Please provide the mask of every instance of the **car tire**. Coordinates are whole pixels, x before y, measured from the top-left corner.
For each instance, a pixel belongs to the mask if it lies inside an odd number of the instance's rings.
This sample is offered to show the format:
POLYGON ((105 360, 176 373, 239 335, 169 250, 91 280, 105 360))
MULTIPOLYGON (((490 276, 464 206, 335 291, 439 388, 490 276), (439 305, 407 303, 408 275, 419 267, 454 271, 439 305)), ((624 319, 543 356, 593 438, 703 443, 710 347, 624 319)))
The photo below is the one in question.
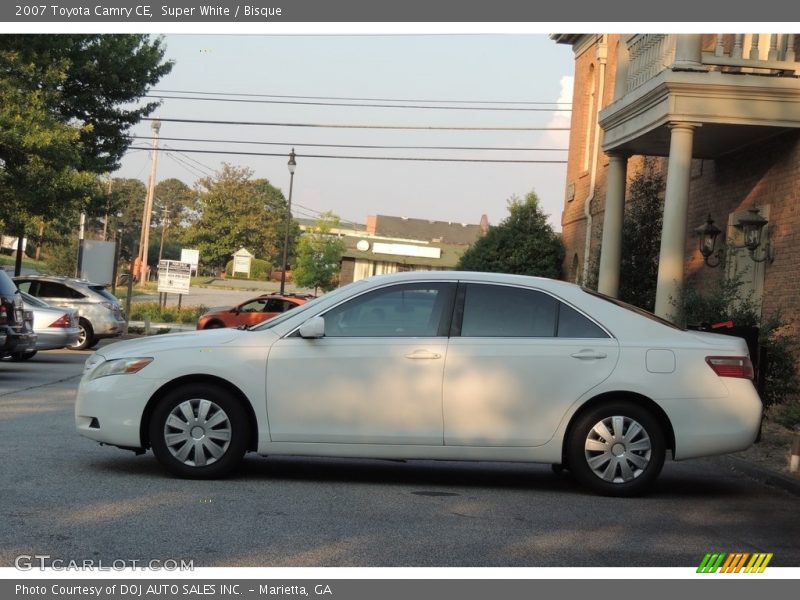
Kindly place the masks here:
POLYGON ((208 329, 225 328, 224 324, 218 321, 210 321, 204 328, 204 329, 208 329))
POLYGON ((566 448, 566 456, 569 469, 580 483, 602 495, 624 497, 640 495, 650 487, 662 469, 666 452, 665 436, 661 425, 649 410, 629 401, 604 402, 578 416, 570 430, 566 448))
POLYGON ((29 360, 37 354, 37 349, 32 351, 15 353, 11 355, 12 361, 22 361, 29 360))
POLYGON ((79 318, 79 327, 80 331, 78 339, 74 344, 68 346, 69 349, 74 350, 84 350, 91 347, 94 338, 93 329, 90 323, 85 318, 79 318))
POLYGON ((239 465, 247 448, 249 431, 247 414, 238 399, 221 387, 207 384, 188 384, 171 391, 159 403, 153 413, 149 425, 149 439, 156 458, 170 473, 179 477, 194 479, 213 479, 227 476, 239 465))

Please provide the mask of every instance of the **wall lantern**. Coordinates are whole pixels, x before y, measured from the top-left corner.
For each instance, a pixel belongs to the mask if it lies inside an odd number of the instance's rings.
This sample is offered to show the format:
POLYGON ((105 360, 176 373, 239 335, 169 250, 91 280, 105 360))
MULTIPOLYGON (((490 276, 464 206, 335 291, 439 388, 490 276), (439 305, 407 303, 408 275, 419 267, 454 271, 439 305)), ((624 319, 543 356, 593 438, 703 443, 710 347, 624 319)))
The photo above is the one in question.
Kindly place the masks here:
POLYGON ((774 261, 774 251, 768 238, 763 246, 764 250, 763 255, 759 258, 756 257, 756 251, 762 244, 762 235, 764 227, 769 222, 761 216, 758 208, 748 209, 748 214, 739 218, 735 226, 743 231, 744 237, 744 243, 752 260, 758 263, 768 261, 771 263, 774 261))
POLYGON ((699 238, 699 248, 706 265, 713 268, 720 264, 721 256, 721 250, 715 253, 716 239, 722 231, 714 225, 714 222, 709 213, 706 223, 696 228, 695 231, 699 238))

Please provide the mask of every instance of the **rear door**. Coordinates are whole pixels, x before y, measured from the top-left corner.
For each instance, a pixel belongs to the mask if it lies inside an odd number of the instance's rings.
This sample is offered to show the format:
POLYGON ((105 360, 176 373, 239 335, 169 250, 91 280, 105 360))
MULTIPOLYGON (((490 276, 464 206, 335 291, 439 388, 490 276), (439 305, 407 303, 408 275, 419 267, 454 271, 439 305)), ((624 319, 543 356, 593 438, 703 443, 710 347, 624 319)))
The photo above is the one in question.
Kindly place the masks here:
POLYGON ((614 369, 619 353, 617 341, 595 322, 569 305, 542 291, 503 285, 469 283, 460 285, 453 334, 449 344, 443 383, 443 408, 446 445, 493 446, 539 446, 550 440, 568 408, 582 395, 608 377, 614 369))

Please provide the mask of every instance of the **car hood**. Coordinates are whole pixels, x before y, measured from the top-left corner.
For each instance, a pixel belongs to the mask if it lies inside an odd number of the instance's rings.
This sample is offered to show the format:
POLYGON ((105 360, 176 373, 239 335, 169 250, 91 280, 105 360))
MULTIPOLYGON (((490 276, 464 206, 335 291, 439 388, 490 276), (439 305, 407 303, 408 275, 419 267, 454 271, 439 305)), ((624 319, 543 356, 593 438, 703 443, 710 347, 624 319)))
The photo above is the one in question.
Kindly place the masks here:
POLYGON ((133 356, 148 356, 159 352, 192 348, 205 347, 214 347, 230 343, 245 336, 252 335, 250 332, 237 329, 224 328, 217 329, 158 335, 122 341, 111 344, 95 352, 106 359, 110 359, 133 356))

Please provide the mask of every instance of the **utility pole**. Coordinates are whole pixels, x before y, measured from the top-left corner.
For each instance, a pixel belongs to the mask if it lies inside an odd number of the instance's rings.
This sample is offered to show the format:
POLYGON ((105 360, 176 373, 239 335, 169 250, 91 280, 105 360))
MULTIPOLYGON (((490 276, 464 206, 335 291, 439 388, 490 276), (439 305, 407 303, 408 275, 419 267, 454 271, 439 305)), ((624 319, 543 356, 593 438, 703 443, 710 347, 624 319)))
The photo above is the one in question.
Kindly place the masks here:
POLYGON ((160 242, 159 255, 159 264, 162 259, 163 247, 166 235, 166 231, 170 224, 169 214, 168 211, 168 207, 164 206, 162 209, 163 212, 162 217, 161 238, 160 242))
POLYGON ((143 288, 149 279, 148 256, 149 234, 151 217, 152 213, 157 165, 159 133, 161 124, 159 120, 154 120, 151 125, 154 134, 152 148, 151 172, 143 214, 140 242, 141 278, 140 284, 143 288))

